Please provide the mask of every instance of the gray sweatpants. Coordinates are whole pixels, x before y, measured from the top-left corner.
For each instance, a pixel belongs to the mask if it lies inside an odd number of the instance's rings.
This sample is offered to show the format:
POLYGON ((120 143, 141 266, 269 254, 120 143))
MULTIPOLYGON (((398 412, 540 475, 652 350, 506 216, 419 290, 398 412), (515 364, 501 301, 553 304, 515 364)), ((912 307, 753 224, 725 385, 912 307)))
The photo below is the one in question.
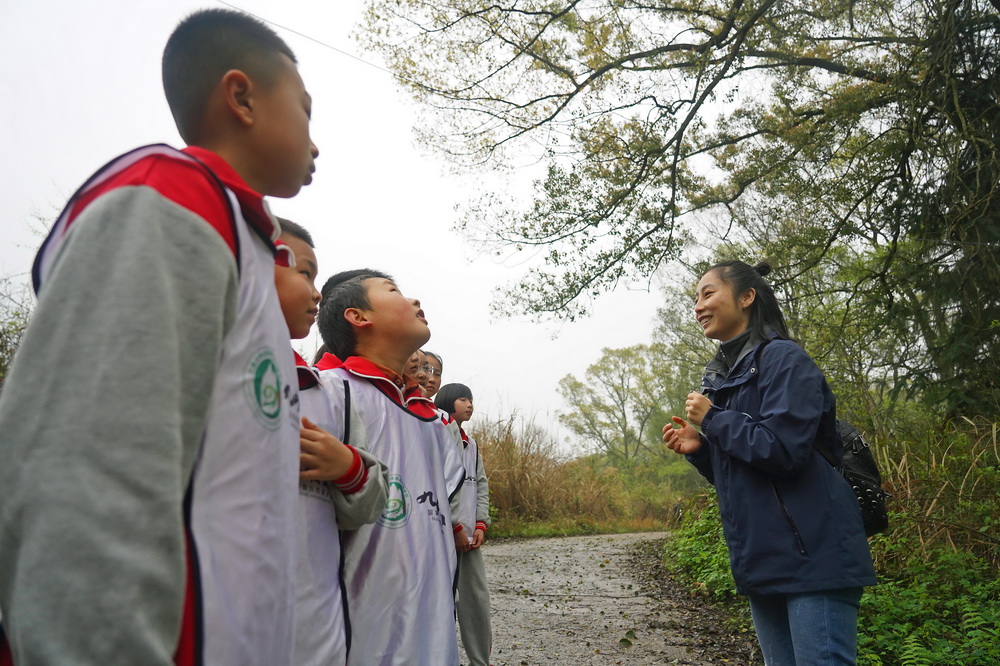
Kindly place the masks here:
POLYGON ((488 666, 492 643, 492 632, 490 618, 490 602, 482 549, 478 548, 464 553, 458 553, 458 588, 457 615, 462 644, 471 666, 488 666))

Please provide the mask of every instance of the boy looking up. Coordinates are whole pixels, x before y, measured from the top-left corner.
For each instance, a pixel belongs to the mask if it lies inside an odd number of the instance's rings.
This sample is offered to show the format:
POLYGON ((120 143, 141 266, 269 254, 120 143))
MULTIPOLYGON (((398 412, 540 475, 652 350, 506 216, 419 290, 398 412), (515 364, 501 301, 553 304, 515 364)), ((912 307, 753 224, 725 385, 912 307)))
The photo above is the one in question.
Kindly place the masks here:
POLYGON ((289 197, 310 181, 317 150, 309 136, 310 103, 289 48, 267 26, 239 12, 208 9, 184 19, 168 40, 162 62, 164 90, 179 131, 190 147, 146 146, 115 159, 87 181, 69 202, 39 252, 32 272, 39 303, 4 386, 0 407, 0 599, 4 631, 16 664, 287 664, 292 658, 299 425, 294 363, 274 286, 275 241, 280 233, 262 195, 289 197))
MULTIPOLYGON (((347 444, 364 442, 364 435, 359 417, 334 419, 332 405, 323 390, 318 372, 295 353, 302 417, 298 527, 299 559, 297 578, 294 665, 345 664, 347 657, 346 619, 343 610, 340 564, 340 529, 354 529, 377 520, 387 502, 387 469, 367 452, 347 444), (343 441, 329 434, 335 420, 345 424, 341 434, 343 441)), ((294 266, 275 265, 275 282, 280 303, 292 340, 307 337, 316 317, 321 296, 315 286, 317 263, 311 235, 298 224, 281 218, 281 241, 294 253, 294 266)))
POLYGON ((368 435, 367 449, 387 465, 389 472, 389 501, 376 523, 345 534, 343 545, 347 609, 352 641, 347 664, 457 665, 459 661, 454 622, 455 531, 464 538, 463 526, 451 524, 464 472, 455 438, 432 403, 423 396, 414 378, 402 374, 409 357, 429 339, 430 331, 418 300, 405 298, 388 274, 363 269, 340 273, 327 282, 319 320, 320 332, 331 353, 344 360, 339 368, 320 373, 335 405, 342 403, 347 389, 368 435))

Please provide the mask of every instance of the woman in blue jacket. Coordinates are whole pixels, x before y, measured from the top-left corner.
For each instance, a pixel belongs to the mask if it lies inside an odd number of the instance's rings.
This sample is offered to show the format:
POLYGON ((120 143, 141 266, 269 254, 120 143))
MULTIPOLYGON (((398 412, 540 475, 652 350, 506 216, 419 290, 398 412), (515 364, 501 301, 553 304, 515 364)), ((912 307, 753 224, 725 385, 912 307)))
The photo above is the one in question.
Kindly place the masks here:
POLYGON ((748 596, 756 631, 767 666, 855 664, 858 608, 863 587, 876 582, 860 511, 853 493, 842 477, 813 447, 817 438, 839 459, 844 448, 836 430, 835 399, 816 363, 790 338, 775 295, 763 278, 771 269, 766 263, 753 267, 739 261, 727 261, 712 267, 698 282, 694 313, 706 336, 720 341, 719 351, 707 367, 701 391, 687 395, 686 420, 676 416, 663 429, 667 447, 685 456, 716 489, 733 575, 739 592, 748 596))

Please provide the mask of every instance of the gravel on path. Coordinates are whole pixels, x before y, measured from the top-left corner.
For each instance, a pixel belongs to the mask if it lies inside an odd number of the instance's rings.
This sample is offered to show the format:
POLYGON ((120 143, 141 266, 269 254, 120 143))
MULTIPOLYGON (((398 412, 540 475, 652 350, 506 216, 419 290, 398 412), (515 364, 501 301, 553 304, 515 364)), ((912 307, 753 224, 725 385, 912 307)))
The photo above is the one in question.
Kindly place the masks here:
POLYGON ((724 626, 724 615, 665 579, 657 555, 666 536, 663 532, 487 542, 483 548, 491 595, 491 614, 494 636, 492 664, 526 666, 557 664, 575 665, 594 664, 753 664, 751 642, 724 626))

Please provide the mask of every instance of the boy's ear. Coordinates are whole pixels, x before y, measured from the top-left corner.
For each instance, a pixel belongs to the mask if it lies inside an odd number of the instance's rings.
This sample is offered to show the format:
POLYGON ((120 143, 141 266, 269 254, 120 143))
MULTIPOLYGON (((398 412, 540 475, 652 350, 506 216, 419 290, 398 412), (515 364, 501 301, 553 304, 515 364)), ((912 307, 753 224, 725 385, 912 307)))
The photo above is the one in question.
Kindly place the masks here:
POLYGON ((226 107, 242 124, 249 126, 253 124, 253 94, 254 90, 253 83, 247 75, 241 70, 229 70, 222 77, 222 89, 226 107))
POLYGON ((374 323, 368 319, 364 310, 357 308, 347 308, 344 312, 344 317, 350 324, 356 328, 366 328, 371 326, 374 323))

